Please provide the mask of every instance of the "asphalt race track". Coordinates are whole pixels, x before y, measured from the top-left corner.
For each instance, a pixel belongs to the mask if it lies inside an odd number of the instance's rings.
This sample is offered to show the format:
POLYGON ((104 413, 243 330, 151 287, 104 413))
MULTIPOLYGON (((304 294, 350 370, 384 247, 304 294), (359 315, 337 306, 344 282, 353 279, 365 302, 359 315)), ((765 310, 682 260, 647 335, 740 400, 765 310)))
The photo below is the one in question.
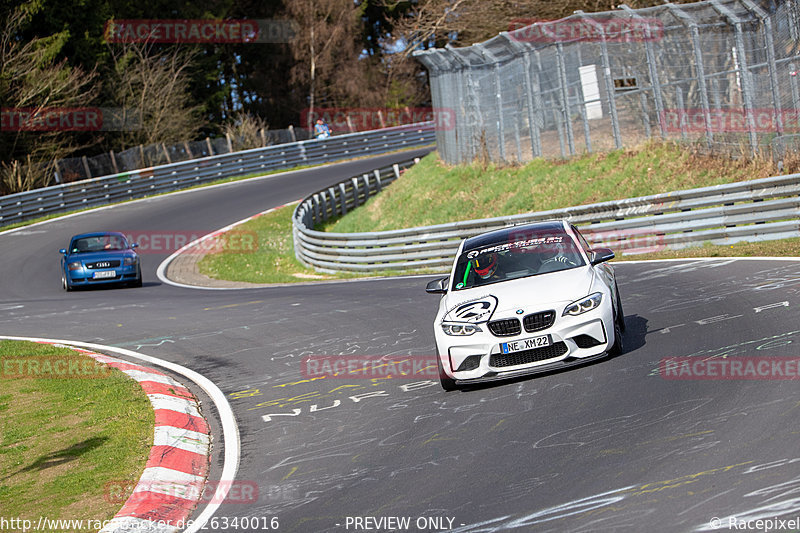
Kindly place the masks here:
MULTIPOLYGON (((281 205, 341 179, 408 156, 408 152, 215 188, 150 199, 46 223, 0 236, 0 334, 70 339, 127 348, 186 366, 208 377, 228 396, 240 427, 241 453, 238 481, 257 484, 259 497, 225 502, 215 515, 220 519, 260 517, 259 526, 277 516, 280 531, 633 531, 724 531, 748 521, 755 532, 757 519, 796 520, 800 519, 800 398, 797 380, 782 379, 770 365, 768 379, 672 379, 661 360, 670 357, 692 357, 691 361, 732 361, 741 357, 800 357, 800 262, 775 260, 716 260, 616 264, 627 325, 624 355, 567 371, 451 393, 424 379, 303 379, 300 360, 309 355, 433 355, 432 323, 438 298, 424 293, 426 278, 404 278, 226 291, 191 290, 160 283, 154 271, 169 252, 143 254, 144 288, 63 292, 60 287, 58 251, 72 234, 99 229, 205 233, 274 206, 281 205)), ((228 525, 228 531, 257 531, 228 525)))

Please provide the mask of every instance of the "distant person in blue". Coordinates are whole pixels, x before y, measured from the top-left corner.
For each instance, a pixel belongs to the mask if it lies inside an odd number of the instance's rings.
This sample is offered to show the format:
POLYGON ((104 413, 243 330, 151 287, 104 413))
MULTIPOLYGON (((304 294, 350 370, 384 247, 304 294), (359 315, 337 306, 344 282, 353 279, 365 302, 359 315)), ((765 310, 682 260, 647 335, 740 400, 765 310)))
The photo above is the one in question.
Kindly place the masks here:
POLYGON ((320 139, 326 139, 332 134, 331 130, 327 124, 321 118, 318 119, 314 128, 314 134, 315 138, 320 139))

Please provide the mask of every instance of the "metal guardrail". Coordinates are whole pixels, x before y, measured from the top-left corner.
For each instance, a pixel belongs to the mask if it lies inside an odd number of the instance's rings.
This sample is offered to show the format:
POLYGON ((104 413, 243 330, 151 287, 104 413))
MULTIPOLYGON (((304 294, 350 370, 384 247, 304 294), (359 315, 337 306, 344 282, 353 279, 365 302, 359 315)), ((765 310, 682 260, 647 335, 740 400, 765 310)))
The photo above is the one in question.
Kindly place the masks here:
POLYGON ((677 249, 709 242, 716 244, 800 237, 800 174, 774 177, 540 212, 390 231, 358 233, 327 233, 312 229, 320 223, 346 212, 361 204, 400 174, 400 170, 413 164, 408 161, 391 168, 376 169, 373 173, 355 177, 307 197, 295 210, 293 220, 295 254, 300 261, 321 271, 381 271, 449 267, 462 239, 494 229, 543 220, 566 219, 579 227, 590 243, 607 246, 621 253, 639 253, 666 248, 677 249))
POLYGON ((331 162, 347 158, 384 153, 402 148, 424 146, 435 142, 433 123, 422 123, 378 130, 334 136, 324 140, 310 140, 237 152, 159 166, 39 189, 0 197, 0 227, 36 217, 103 205, 114 202, 145 197, 154 194, 174 191, 224 178, 305 165, 331 162))

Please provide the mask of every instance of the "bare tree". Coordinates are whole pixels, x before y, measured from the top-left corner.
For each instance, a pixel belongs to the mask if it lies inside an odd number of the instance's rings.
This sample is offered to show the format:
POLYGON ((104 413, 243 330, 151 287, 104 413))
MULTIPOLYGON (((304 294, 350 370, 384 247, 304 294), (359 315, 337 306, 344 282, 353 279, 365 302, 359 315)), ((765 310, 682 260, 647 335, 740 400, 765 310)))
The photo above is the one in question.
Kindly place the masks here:
POLYGON ((191 103, 189 71, 195 54, 182 48, 174 48, 158 51, 150 43, 125 43, 111 46, 114 69, 111 81, 111 96, 115 104, 131 114, 140 124, 139 128, 122 130, 117 134, 116 143, 124 148, 141 144, 166 143, 176 143, 195 136, 203 125, 200 119, 200 107, 191 103))
POLYGON ((296 64, 291 73, 292 82, 308 89, 308 123, 306 127, 310 129, 314 111, 320 100, 329 105, 332 100, 339 100, 338 104, 349 91, 345 86, 353 82, 354 78, 361 78, 363 73, 358 67, 359 53, 356 43, 360 21, 357 4, 351 0, 293 0, 287 4, 287 12, 294 20, 297 30, 291 43, 292 51, 296 64))
MULTIPOLYGON (((35 38, 26 42, 19 40, 19 33, 28 20, 29 14, 18 8, 5 19, 0 28, 0 106, 9 123, 18 121, 23 113, 31 117, 51 109, 66 109, 89 105, 96 96, 95 73, 69 67, 64 61, 56 63, 53 59, 63 45, 66 35, 60 34, 44 38, 35 38)), ((0 133, 0 193, 6 194, 48 185, 53 175, 53 162, 82 146, 87 146, 86 137, 72 131, 35 131, 21 124, 12 124, 0 133)))
POLYGON ((252 115, 248 113, 241 113, 233 119, 228 121, 224 126, 223 131, 226 136, 231 140, 234 150, 242 150, 260 147, 265 145, 265 131, 268 127, 268 123, 260 117, 252 115))

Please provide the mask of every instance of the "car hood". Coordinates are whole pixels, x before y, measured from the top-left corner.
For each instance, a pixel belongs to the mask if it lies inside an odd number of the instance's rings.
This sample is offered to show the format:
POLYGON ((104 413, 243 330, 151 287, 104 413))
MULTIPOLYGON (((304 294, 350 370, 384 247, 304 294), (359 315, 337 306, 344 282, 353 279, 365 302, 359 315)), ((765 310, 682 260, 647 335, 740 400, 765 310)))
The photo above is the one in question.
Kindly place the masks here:
POLYGON ((532 311, 556 304, 567 304, 588 295, 594 282, 595 274, 594 269, 588 266, 512 280, 466 290, 451 292, 443 299, 443 311, 442 320, 449 321, 478 323, 488 321, 493 315, 502 316, 513 315, 516 310, 521 309, 532 311))
POLYGON ((93 262, 105 260, 121 260, 125 257, 132 257, 135 253, 131 250, 119 250, 115 251, 102 251, 96 252, 76 253, 68 255, 68 261, 72 261, 93 262))

